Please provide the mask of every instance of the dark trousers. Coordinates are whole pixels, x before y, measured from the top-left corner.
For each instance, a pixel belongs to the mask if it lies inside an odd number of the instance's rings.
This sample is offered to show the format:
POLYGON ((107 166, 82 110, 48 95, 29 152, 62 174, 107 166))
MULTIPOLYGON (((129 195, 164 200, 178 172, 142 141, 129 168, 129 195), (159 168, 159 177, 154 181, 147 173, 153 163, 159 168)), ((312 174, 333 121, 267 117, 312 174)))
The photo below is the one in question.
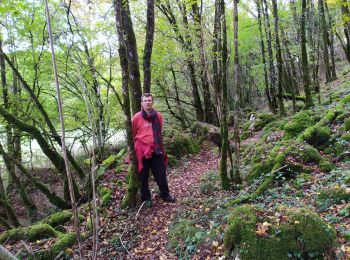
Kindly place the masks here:
POLYGON ((139 179, 141 183, 141 189, 140 187, 141 197, 142 201, 151 200, 151 193, 150 193, 148 181, 149 177, 149 169, 151 169, 155 180, 159 188, 160 194, 160 195, 163 199, 169 195, 169 191, 166 174, 166 168, 164 160, 163 155, 159 155, 153 154, 152 158, 148 159, 143 159, 143 168, 139 174, 139 179))

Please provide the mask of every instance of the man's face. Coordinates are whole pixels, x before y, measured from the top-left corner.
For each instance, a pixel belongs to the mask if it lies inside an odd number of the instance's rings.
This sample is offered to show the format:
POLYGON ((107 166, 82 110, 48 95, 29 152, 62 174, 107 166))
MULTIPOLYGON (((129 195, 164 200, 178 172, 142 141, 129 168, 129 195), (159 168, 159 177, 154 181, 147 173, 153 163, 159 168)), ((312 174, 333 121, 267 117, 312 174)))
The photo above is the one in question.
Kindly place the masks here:
POLYGON ((149 97, 143 97, 141 103, 142 108, 146 111, 148 111, 152 109, 153 103, 153 99, 150 95, 149 97))

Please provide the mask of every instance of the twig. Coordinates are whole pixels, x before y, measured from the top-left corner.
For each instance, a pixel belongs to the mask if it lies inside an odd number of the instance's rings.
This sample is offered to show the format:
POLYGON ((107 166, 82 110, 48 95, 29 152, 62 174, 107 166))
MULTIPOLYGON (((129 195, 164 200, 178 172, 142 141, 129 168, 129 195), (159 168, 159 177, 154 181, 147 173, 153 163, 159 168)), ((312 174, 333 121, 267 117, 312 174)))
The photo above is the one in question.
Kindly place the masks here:
POLYGON ((31 251, 31 247, 30 249, 29 246, 22 240, 21 239, 21 244, 25 247, 28 253, 35 259, 37 259, 34 254, 32 250, 31 251))
MULTIPOLYGON (((135 259, 134 257, 128 250, 124 244, 122 240, 123 235, 125 234, 126 228, 129 225, 130 221, 128 221, 124 227, 122 234, 119 237, 119 241, 120 239, 121 244, 125 250, 131 258, 131 259, 135 259)), ((135 221, 136 221, 140 211, 141 211, 141 210, 143 206, 146 202, 147 201, 144 201, 139 208, 135 216, 135 221)))

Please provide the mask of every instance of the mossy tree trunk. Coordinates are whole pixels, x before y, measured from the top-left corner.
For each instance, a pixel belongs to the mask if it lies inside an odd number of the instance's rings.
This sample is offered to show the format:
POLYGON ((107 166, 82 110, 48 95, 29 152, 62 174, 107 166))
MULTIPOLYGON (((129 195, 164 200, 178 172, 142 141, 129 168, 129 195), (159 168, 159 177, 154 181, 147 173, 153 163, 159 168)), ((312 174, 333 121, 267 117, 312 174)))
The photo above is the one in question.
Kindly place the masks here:
MULTIPOLYGON (((233 174, 233 179, 232 181, 236 184, 241 184, 242 180, 240 176, 240 148, 239 125, 239 116, 238 118, 240 106, 242 105, 240 98, 240 78, 239 61, 238 38, 238 0, 234 0, 233 22, 234 38, 234 83, 235 87, 234 100, 234 112, 233 116, 234 120, 234 129, 235 157, 233 169, 232 168, 233 174)), ((226 121, 227 124, 227 118, 226 121)))
POLYGON ((219 166, 220 173, 221 185, 224 190, 229 190, 230 186, 228 175, 227 165, 228 153, 228 134, 227 111, 228 102, 227 79, 227 72, 228 66, 227 61, 228 57, 227 36, 226 20, 225 15, 225 1, 221 0, 220 6, 221 13, 220 11, 222 22, 222 50, 221 54, 222 56, 222 64, 221 93, 221 132, 222 142, 221 149, 220 168, 219 166))
POLYGON ((311 91, 310 84, 309 68, 308 61, 308 57, 306 45, 306 31, 305 26, 306 22, 306 18, 305 18, 307 10, 306 0, 302 0, 302 5, 301 20, 300 24, 301 26, 300 30, 301 40, 301 45, 302 65, 302 74, 304 87, 305 95, 305 108, 309 108, 313 106, 311 91))
POLYGON ((123 101, 123 111, 125 118, 125 126, 127 138, 127 143, 129 152, 130 160, 130 166, 128 176, 128 184, 127 193, 122 202, 122 206, 123 208, 132 206, 136 204, 136 196, 138 191, 139 185, 137 174, 137 165, 134 147, 134 143, 133 139, 131 119, 131 112, 129 92, 129 69, 127 55, 127 49, 126 44, 123 37, 124 33, 124 21, 122 17, 122 0, 115 0, 114 3, 117 33, 119 42, 119 46, 118 50, 120 59, 120 63, 122 70, 122 79, 123 101))
POLYGON ((337 78, 335 62, 335 56, 334 37, 334 32, 333 27, 335 27, 335 23, 329 11, 327 1, 325 1, 325 8, 328 18, 328 27, 327 25, 329 32, 329 40, 328 44, 330 49, 331 63, 332 63, 331 68, 332 81, 333 80, 335 80, 337 78))
POLYGON ((39 181, 29 173, 29 171, 15 158, 6 153, 1 144, 0 145, 0 153, 3 157, 5 161, 11 162, 12 164, 17 166, 20 172, 31 182, 33 186, 41 191, 48 199, 52 204, 61 209, 65 209, 69 208, 69 204, 64 200, 58 196, 49 188, 44 184, 39 181))
POLYGON ((6 215, 6 219, 3 220, 5 226, 7 222, 8 223, 9 223, 16 227, 20 225, 20 224, 17 218, 16 214, 7 197, 6 192, 4 189, 3 182, 2 183, 1 171, 0 174, 0 205, 5 209, 6 215))
MULTIPOLYGON (((45 139, 37 128, 31 125, 25 123, 10 113, 4 108, 0 107, 0 114, 6 121, 14 126, 20 130, 29 134, 36 140, 44 153, 48 157, 60 174, 64 182, 65 197, 67 198, 67 194, 66 181, 67 180, 65 172, 65 165, 62 156, 53 148, 49 144, 45 139)), ((75 194, 77 199, 80 198, 79 189, 77 185, 73 179, 73 183, 75 194)))
MULTIPOLYGON (((60 137, 54 127, 52 122, 42 104, 29 85, 25 80, 9 57, 0 49, 0 56, 2 56, 10 67, 21 83, 21 85, 28 93, 30 97, 43 117, 45 122, 49 128, 52 136, 55 141, 61 146, 62 146, 61 140, 60 137)), ((84 178, 85 177, 85 173, 83 170, 75 160, 69 151, 68 152, 68 157, 72 165, 77 172, 80 178, 84 178)))
POLYGON ((325 66, 326 82, 330 82, 331 80, 331 71, 329 61, 329 55, 328 46, 329 36, 327 30, 327 26, 325 16, 324 0, 318 0, 318 4, 320 21, 321 28, 320 28, 322 32, 323 54, 323 58, 325 66))
POLYGON ((272 44, 272 39, 270 23, 269 15, 266 0, 263 0, 262 3, 263 3, 262 7, 265 25, 265 35, 267 43, 268 56, 269 66, 270 89, 270 93, 271 97, 273 110, 272 111, 275 115, 277 106, 276 93, 276 74, 273 55, 272 44))
POLYGON ((272 0, 273 13, 274 19, 274 24, 275 44, 276 52, 277 72, 277 81, 278 97, 278 101, 279 113, 282 117, 285 113, 284 105, 283 100, 283 89, 282 82, 283 64, 281 48, 279 37, 279 28, 278 30, 279 24, 278 9, 277 4, 277 0, 272 0))

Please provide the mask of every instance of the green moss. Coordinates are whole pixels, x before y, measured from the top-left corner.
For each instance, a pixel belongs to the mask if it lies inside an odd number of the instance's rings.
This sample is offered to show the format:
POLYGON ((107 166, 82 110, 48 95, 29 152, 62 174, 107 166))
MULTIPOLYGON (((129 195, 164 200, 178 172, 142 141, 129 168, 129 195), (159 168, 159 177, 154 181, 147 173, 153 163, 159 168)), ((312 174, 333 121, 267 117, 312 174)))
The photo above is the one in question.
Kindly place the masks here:
POLYGON ((345 131, 349 131, 350 129, 350 119, 348 119, 344 121, 344 123, 345 131))
POLYGON ((168 236, 169 246, 170 248, 174 249, 179 246, 184 246, 186 242, 190 239, 195 236, 195 235, 199 230, 199 228, 195 227, 195 223, 192 221, 185 219, 179 219, 171 225, 168 236))
POLYGON ((317 214, 305 209, 298 209, 278 210, 279 215, 284 216, 282 223, 280 218, 276 218, 275 215, 269 216, 260 209, 253 206, 242 205, 233 210, 228 220, 228 227, 225 232, 224 239, 225 248, 229 251, 238 250, 240 253, 240 259, 244 260, 257 259, 263 259, 280 260, 293 258, 302 259, 322 259, 322 255, 332 249, 336 240, 336 231, 320 218, 317 214), (267 227, 266 231, 259 235, 256 228, 262 225, 267 227))
POLYGON ((117 166, 120 160, 126 153, 127 152, 126 149, 121 149, 117 154, 113 154, 111 155, 106 159, 102 162, 102 165, 106 167, 106 168, 110 168, 115 167, 117 166))
POLYGON ((340 204, 344 201, 345 202, 349 202, 350 200, 350 192, 344 188, 343 188, 339 186, 334 186, 323 190, 319 193, 318 194, 315 201, 317 210, 321 212, 325 210, 329 207, 335 204, 340 204))
POLYGON ((27 227, 22 227, 14 229, 9 230, 0 235, 0 243, 2 244, 6 241, 8 242, 15 243, 21 240, 24 240, 32 242, 43 238, 54 237, 55 237, 59 234, 58 232, 54 230, 54 228, 47 224, 39 224, 27 227))
POLYGON ((102 205, 108 205, 109 201, 110 202, 113 192, 113 190, 107 187, 99 187, 98 191, 100 196, 102 199, 102 205))
POLYGON ((348 95, 347 95, 339 101, 339 103, 344 104, 349 104, 350 102, 350 94, 348 95))
POLYGON ((318 151, 313 147, 305 143, 297 141, 285 141, 278 144, 267 146, 268 155, 265 155, 259 146, 256 151, 256 154, 253 155, 251 171, 248 175, 248 182, 263 174, 266 174, 283 166, 288 166, 282 171, 285 173, 285 177, 294 176, 301 172, 310 172, 312 165, 319 164, 322 170, 328 172, 334 167, 326 158, 322 157, 318 151))
POLYGON ((346 141, 350 141, 350 132, 348 133, 346 133, 341 136, 341 140, 342 139, 346 141))
POLYGON ((276 120, 277 118, 277 116, 271 113, 260 113, 262 114, 258 114, 256 120, 254 124, 254 128, 255 130, 259 130, 263 128, 268 124, 276 120))
POLYGON ((315 147, 319 147, 321 145, 325 144, 329 139, 331 135, 331 131, 329 127, 327 126, 323 126, 323 127, 318 124, 315 125, 307 128, 298 138, 301 141, 305 141, 309 144, 315 147))
POLYGON ((55 213, 44 220, 43 219, 42 223, 50 224, 49 225, 55 228, 56 227, 64 224, 72 219, 73 215, 72 211, 70 210, 64 210, 55 213))
POLYGON ((312 126, 315 122, 311 119, 312 114, 310 111, 306 110, 307 111, 303 111, 299 112, 292 117, 290 122, 286 123, 283 128, 285 130, 286 136, 285 134, 285 139, 288 139, 298 135, 300 133, 308 127, 312 126))
POLYGON ((187 154, 191 154, 198 153, 200 149, 200 147, 198 143, 188 134, 174 131, 170 131, 165 134, 164 139, 164 144, 166 152, 171 155, 178 159, 187 154))
POLYGON ((60 252, 65 250, 65 249, 70 247, 74 245, 76 241, 76 234, 74 233, 67 233, 69 234, 64 234, 60 236, 59 236, 58 240, 54 243, 50 249, 46 251, 40 251, 35 254, 37 260, 38 259, 43 259, 41 260, 48 259, 54 259, 60 252))

